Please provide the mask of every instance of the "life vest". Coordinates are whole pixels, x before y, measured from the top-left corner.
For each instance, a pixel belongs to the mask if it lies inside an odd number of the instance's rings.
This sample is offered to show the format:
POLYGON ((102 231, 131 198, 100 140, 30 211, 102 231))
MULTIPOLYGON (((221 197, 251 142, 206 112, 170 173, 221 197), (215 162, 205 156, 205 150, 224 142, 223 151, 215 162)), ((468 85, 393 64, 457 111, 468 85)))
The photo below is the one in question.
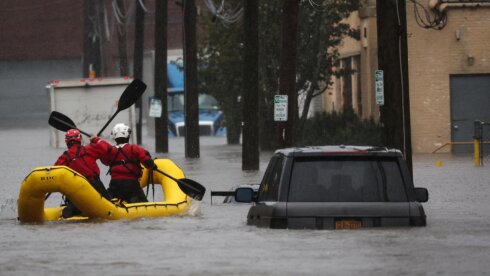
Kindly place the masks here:
POLYGON ((134 146, 130 144, 124 144, 121 146, 116 146, 117 150, 112 160, 109 164, 109 170, 107 174, 109 174, 114 178, 127 178, 136 179, 141 177, 142 173, 142 169, 140 163, 140 161, 134 151, 134 146))
POLYGON ((77 149, 75 153, 71 155, 69 151, 65 151, 63 154, 65 157, 65 165, 76 171, 82 175, 89 179, 94 179, 92 178, 98 177, 99 173, 93 166, 97 166, 94 158, 89 156, 86 150, 83 146, 77 145, 77 149))

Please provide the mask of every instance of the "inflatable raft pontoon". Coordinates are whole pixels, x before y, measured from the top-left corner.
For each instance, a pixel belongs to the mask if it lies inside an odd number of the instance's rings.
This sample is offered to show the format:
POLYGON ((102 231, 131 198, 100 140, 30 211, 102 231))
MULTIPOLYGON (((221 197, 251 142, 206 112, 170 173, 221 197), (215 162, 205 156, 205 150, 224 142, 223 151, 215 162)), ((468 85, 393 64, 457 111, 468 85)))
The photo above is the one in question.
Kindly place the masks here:
MULTIPOLYGON (((105 219, 109 220, 128 219, 147 217, 158 217, 185 214, 189 209, 192 199, 183 192, 175 181, 157 172, 153 172, 153 183, 161 185, 163 191, 164 201, 160 202, 149 202, 126 204, 121 204, 107 200, 98 193, 85 178, 73 170, 65 166, 49 166, 35 168, 25 179, 21 185, 18 202, 18 219, 22 222, 39 222, 64 219, 61 214, 64 207, 44 208, 45 196, 50 193, 60 192, 64 195, 83 213, 85 217, 77 217, 73 219, 105 219)), ((155 159, 155 164, 163 171, 177 179, 184 178, 184 172, 174 163, 168 159, 155 159)), ((146 168, 140 181, 142 188, 148 183, 149 172, 146 168)))

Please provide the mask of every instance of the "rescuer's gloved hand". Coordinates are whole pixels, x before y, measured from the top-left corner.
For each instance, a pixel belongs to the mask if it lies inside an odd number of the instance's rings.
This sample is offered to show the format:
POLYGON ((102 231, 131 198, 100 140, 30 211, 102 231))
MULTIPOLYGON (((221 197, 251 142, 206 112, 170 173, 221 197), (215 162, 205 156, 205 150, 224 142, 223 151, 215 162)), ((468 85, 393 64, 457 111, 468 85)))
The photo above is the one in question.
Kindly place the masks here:
POLYGON ((143 163, 145 166, 146 167, 150 169, 157 169, 157 167, 153 160, 151 159, 148 160, 143 163))

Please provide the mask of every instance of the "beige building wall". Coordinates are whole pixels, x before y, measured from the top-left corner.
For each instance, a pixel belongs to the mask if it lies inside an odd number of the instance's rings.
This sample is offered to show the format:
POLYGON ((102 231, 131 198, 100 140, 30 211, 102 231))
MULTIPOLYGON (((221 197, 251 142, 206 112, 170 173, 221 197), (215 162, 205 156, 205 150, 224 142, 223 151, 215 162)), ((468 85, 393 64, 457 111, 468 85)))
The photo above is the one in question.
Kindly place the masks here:
MULTIPOLYGON (((351 83, 352 87, 352 107, 357 113, 357 101, 356 103, 357 95, 357 82, 355 81, 358 76, 358 71, 355 65, 350 58, 361 55, 361 46, 358 40, 348 37, 346 37, 342 42, 338 49, 340 55, 339 57, 341 61, 338 69, 346 67, 345 59, 349 60, 349 66, 356 71, 352 75, 352 79, 351 83)), ((342 111, 344 104, 344 100, 342 95, 343 91, 342 87, 345 87, 345 80, 341 77, 333 77, 331 89, 324 94, 325 99, 324 101, 327 106, 326 110, 330 112, 333 111, 342 111)), ((347 19, 343 20, 343 23, 348 23, 353 28, 360 28, 360 22, 359 13, 356 11, 351 14, 347 19)))
MULTIPOLYGON (((412 2, 406 0, 409 81, 412 145, 413 153, 429 153, 451 140, 450 79, 450 75, 461 75, 490 74, 490 3, 476 7, 469 4, 454 3, 446 7, 447 19, 447 25, 441 30, 422 28, 415 21, 414 7, 412 2)), ((359 27, 361 37, 360 41, 346 38, 339 49, 340 57, 344 58, 358 55, 360 62, 360 71, 354 74, 352 79, 353 85, 352 106, 356 112, 358 106, 355 85, 361 85, 359 90, 362 94, 362 118, 372 117, 379 121, 379 109, 375 102, 374 73, 377 68, 377 37, 375 0, 368 0, 366 6, 351 15, 346 21, 350 23, 352 27, 359 27)), ((333 78, 333 84, 323 96, 324 108, 327 112, 341 111, 343 105, 342 88, 344 84, 342 78, 333 78)), ((452 148, 446 147, 441 151, 449 152, 452 148)), ((430 2, 419 1, 422 5, 430 2)))
MULTIPOLYGON (((344 22, 348 22, 351 27, 360 29, 360 41, 349 37, 344 39, 338 50, 340 55, 341 62, 340 67, 345 68, 345 62, 349 60, 351 68, 355 70, 352 76, 352 99, 351 106, 357 114, 363 118, 373 118, 379 121, 379 109, 375 102, 374 87, 374 73, 377 68, 377 37, 375 0, 368 0, 366 6, 350 15, 344 22), (358 93, 362 94, 359 97, 358 93)), ((345 79, 333 77, 332 84, 323 96, 324 109, 328 112, 337 111, 342 111, 344 104, 344 99, 342 95, 345 79)))
MULTIPOLYGON (((445 143, 451 141, 450 85, 450 75, 457 74, 473 74, 490 73, 490 7, 468 8, 457 7, 447 9, 447 25, 442 30, 426 29, 419 27, 415 21, 413 4, 407 1, 408 55, 409 73, 409 86, 411 113, 412 149, 414 153, 429 153, 445 143), (456 37, 459 32, 459 39, 456 37)), ((447 147, 443 149, 447 152, 451 149, 447 147)))

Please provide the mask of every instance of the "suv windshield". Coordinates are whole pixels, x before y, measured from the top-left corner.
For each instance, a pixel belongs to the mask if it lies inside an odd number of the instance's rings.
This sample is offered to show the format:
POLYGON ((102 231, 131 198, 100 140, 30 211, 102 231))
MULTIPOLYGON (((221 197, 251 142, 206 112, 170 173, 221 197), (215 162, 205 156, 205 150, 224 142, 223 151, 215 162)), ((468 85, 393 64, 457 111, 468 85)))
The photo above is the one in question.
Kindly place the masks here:
MULTIPOLYGON (((184 109, 184 94, 182 93, 169 93, 168 96, 168 111, 183 111, 184 109)), ((199 104, 199 109, 204 109, 208 110, 210 109, 214 110, 218 110, 219 108, 217 100, 213 96, 206 94, 199 94, 198 102, 199 104)))
POLYGON ((337 157, 303 157, 295 159, 293 166, 289 196, 289 201, 296 202, 407 202, 407 198, 401 173, 396 158, 364 157, 337 157))

